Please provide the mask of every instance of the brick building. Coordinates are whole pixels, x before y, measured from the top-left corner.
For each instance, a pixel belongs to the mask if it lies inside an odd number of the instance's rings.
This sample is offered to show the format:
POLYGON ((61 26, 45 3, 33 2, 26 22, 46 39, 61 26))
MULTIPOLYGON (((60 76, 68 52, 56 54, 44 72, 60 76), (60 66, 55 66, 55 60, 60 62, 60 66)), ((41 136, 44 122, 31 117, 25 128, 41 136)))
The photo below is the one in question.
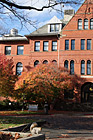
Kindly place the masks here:
POLYGON ((9 58, 13 57, 15 68, 14 66, 14 71, 15 73, 20 75, 22 71, 27 71, 33 67, 34 67, 39 64, 46 63, 54 62, 58 64, 58 66, 64 66, 70 70, 71 74, 75 73, 79 75, 83 78, 87 78, 87 82, 82 85, 81 96, 82 101, 89 101, 89 96, 90 92, 92 94, 90 96, 92 100, 93 87, 93 83, 92 85, 93 79, 93 0, 85 0, 85 1, 81 6, 75 14, 73 10, 65 10, 64 13, 64 19, 60 21, 57 17, 53 17, 47 24, 30 34, 25 36, 25 37, 18 35, 18 31, 16 29, 12 29, 9 35, 5 35, 2 37, 0 37, 0 53, 4 54, 9 58))

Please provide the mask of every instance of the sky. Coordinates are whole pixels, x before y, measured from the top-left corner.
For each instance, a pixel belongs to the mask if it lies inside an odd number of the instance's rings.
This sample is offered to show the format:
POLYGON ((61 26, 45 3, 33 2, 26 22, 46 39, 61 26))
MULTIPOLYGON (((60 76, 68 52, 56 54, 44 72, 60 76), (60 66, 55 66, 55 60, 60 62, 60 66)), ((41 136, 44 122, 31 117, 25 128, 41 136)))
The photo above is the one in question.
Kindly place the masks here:
MULTIPOLYGON (((5 28, 8 29, 8 33, 10 29, 14 28, 18 29, 19 34, 24 35, 30 34, 32 32, 38 28, 46 24, 53 16, 57 16, 57 18, 62 19, 63 19, 63 13, 57 11, 50 8, 51 9, 45 9, 41 12, 33 10, 30 11, 28 10, 24 12, 25 11, 21 11, 26 14, 27 17, 29 17, 29 19, 35 22, 35 27, 32 26, 28 24, 25 24, 26 27, 22 26, 24 27, 22 27, 18 19, 14 17, 16 16, 12 15, 14 14, 10 14, 11 18, 7 17, 9 16, 4 16, 4 20, 2 22, 1 20, 1 25, 4 25, 5 28)), ((37 8, 41 8, 43 6, 48 4, 48 0, 19 0, 21 1, 17 0, 12 0, 18 4, 22 5, 33 6, 37 8)), ((56 9, 62 9, 63 12, 66 9, 74 9, 75 11, 76 12, 80 6, 81 5, 76 6, 70 5, 59 5, 54 8, 56 9)), ((9 12, 5 9, 4 8, 5 12, 9 12)))

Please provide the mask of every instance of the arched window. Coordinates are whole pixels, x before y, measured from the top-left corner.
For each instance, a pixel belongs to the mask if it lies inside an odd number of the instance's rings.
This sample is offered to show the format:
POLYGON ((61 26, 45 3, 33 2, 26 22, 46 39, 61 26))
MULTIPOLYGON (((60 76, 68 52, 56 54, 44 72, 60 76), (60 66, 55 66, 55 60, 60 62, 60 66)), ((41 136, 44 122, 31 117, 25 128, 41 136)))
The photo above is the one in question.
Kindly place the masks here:
POLYGON ((49 61, 45 60, 44 59, 43 64, 48 64, 48 62, 49 61))
POLYGON ((88 29, 88 19, 84 19, 84 28, 85 30, 88 29))
POLYGON ((87 75, 91 75, 91 61, 89 59, 87 62, 87 75))
POLYGON ((57 61, 55 60, 53 60, 52 63, 57 64, 57 61))
POLYGON ((91 19, 90 20, 90 29, 93 29, 93 18, 91 19))
POLYGON ((39 61, 37 59, 34 63, 34 67, 36 67, 39 63, 39 61))
POLYGON ((16 73, 17 75, 21 75, 21 74, 23 70, 23 64, 20 62, 18 62, 16 66, 16 73))
POLYGON ((81 75, 84 75, 85 73, 85 61, 83 59, 81 62, 81 75))
POLYGON ((78 29, 81 30, 82 28, 82 19, 78 19, 78 29))
POLYGON ((64 67, 68 69, 68 60, 65 60, 64 65, 64 67))
POLYGON ((74 74, 74 61, 72 59, 70 62, 70 74, 74 74))

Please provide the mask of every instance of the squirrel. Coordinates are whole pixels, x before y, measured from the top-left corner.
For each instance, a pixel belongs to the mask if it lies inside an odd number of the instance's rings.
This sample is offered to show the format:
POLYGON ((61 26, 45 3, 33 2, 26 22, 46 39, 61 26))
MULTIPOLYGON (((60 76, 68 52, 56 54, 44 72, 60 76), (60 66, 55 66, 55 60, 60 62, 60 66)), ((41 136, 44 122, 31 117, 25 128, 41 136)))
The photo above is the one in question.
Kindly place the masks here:
POLYGON ((37 126, 39 125, 35 122, 33 122, 30 127, 30 131, 32 135, 37 134, 39 134, 41 132, 42 128, 37 126))

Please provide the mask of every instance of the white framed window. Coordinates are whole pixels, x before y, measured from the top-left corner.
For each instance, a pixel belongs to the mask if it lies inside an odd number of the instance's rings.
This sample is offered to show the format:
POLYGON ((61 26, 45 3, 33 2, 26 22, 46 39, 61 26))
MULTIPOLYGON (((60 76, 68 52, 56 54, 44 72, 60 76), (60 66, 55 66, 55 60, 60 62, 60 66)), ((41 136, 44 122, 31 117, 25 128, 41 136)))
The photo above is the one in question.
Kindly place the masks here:
POLYGON ((81 30, 82 30, 82 19, 78 19, 78 29, 81 30))
POLYGON ((18 62, 16 66, 16 73, 17 75, 21 75, 21 74, 23 70, 23 64, 20 62, 18 62))
POLYGON ((48 51, 48 41, 44 41, 43 44, 43 51, 48 51))
POLYGON ((85 30, 88 29, 88 19, 84 19, 84 28, 85 30))
POLYGON ((93 29, 93 18, 91 19, 90 20, 90 29, 93 29))
POLYGON ((35 44, 35 49, 33 50, 37 51, 40 51, 40 41, 36 41, 35 44))
POLYGON ((91 61, 89 59, 87 62, 87 75, 91 75, 91 61))
POLYGON ((5 55, 11 55, 11 46, 5 46, 5 55))
POLYGON ((24 47, 25 46, 17 46, 17 55, 23 55, 24 47))
POLYGON ((85 75, 85 61, 83 59, 81 62, 81 75, 85 75))
POLYGON ((56 23, 58 24, 50 24, 50 32, 58 32, 60 28, 60 24, 56 23))
POLYGON ((52 51, 57 51, 57 41, 52 41, 52 51))

